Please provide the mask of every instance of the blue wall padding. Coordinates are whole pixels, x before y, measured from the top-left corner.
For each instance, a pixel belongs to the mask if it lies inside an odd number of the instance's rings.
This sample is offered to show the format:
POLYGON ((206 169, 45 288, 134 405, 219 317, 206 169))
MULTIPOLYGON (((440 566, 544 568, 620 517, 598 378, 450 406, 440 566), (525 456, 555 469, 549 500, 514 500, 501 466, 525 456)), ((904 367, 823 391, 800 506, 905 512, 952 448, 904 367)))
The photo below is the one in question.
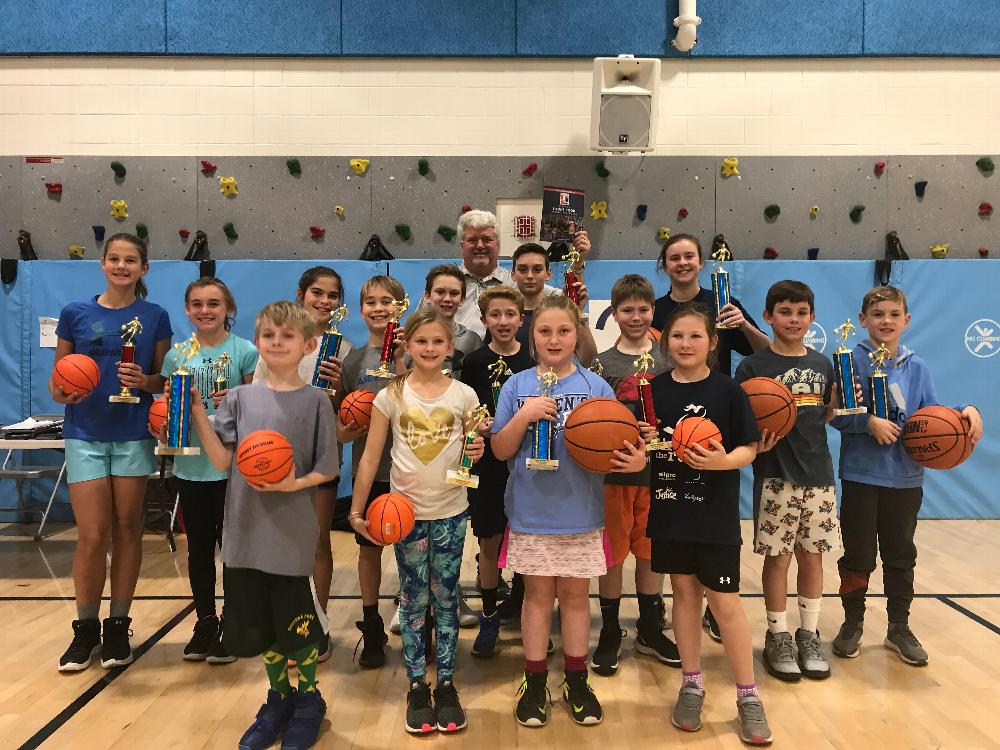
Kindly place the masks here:
POLYGON ((404 3, 397 0, 342 0, 342 53, 346 56, 510 56, 515 54, 515 15, 514 0, 466 0, 462 3, 451 0, 413 0, 404 3))
MULTIPOLYGON (((894 264, 892 282, 908 292, 913 319, 902 340, 928 362, 943 404, 973 403, 982 411, 987 433, 970 459, 955 471, 927 471, 922 517, 967 518, 1000 518, 1000 496, 995 491, 995 467, 1000 461, 1000 399, 994 386, 1000 357, 1000 315, 996 312, 995 291, 1000 285, 1000 263, 976 260, 917 260, 894 264), (992 357, 973 356, 964 337, 972 322, 988 318, 982 326, 996 336, 979 353, 999 352, 992 357), (944 291, 959 290, 961 302, 944 291)), ((46 392, 54 350, 38 348, 38 316, 56 317, 64 304, 101 291, 105 282, 96 261, 20 261, 17 283, 0 296, 3 323, 0 338, 0 422, 16 421, 32 413, 59 411, 46 392)), ((730 264, 732 291, 764 328, 762 309, 767 288, 779 278, 797 278, 811 285, 817 297, 818 347, 829 357, 837 343, 832 329, 848 318, 856 320, 862 294, 873 284, 873 261, 777 261, 738 261, 730 264)), ((293 298, 299 274, 317 261, 219 260, 216 273, 231 287, 240 308, 234 333, 251 338, 255 314, 263 304, 277 299, 293 298)), ((183 289, 197 274, 198 265, 181 261, 154 261, 147 277, 151 300, 169 310, 176 340, 189 335, 192 327, 183 312, 183 289)), ((639 273, 651 280, 658 296, 668 292, 667 278, 649 261, 597 261, 587 263, 588 292, 593 300, 608 300, 612 283, 624 273, 639 273)), ((386 263, 326 260, 343 275, 351 316, 342 327, 352 343, 363 346, 368 335, 358 312, 360 285, 374 274, 386 271, 386 263)), ((389 272, 404 283, 415 309, 422 294, 425 272, 433 265, 455 259, 389 261, 389 272)), ((13 490, 0 483, 0 507, 13 507, 13 490)), ((750 510, 749 481, 743 481, 742 510, 746 517, 750 510)), ((829 445, 836 462, 839 443, 838 432, 828 430, 829 445)), ((347 460, 341 494, 349 487, 347 460)), ((701 281, 706 286, 711 268, 706 266, 701 281)), ((35 500, 46 490, 43 484, 34 493, 35 500)))
POLYGON ((699 43, 692 50, 692 56, 769 57, 810 56, 850 56, 863 54, 864 0, 838 0, 834 2, 803 2, 799 0, 754 0, 754 2, 700 3, 698 7, 703 22, 698 28, 699 43))
POLYGON ((165 26, 163 3, 146 0, 117 0, 113 3, 90 0, 78 0, 69 3, 57 0, 27 0, 23 2, 3 3, 0 19, 0 54, 123 54, 128 53, 155 54, 164 52, 165 26))
POLYGON ((637 0, 627 3, 609 3, 598 0, 551 0, 545 3, 534 0, 517 0, 517 55, 550 57, 571 56, 589 57, 598 56, 615 56, 626 53, 642 56, 665 56, 674 49, 669 45, 668 26, 672 29, 673 13, 668 20, 668 4, 661 0, 637 0))
POLYGON ((945 3, 935 3, 924 0, 865 0, 865 55, 990 56, 1000 55, 1000 0, 951 0, 945 3))
POLYGON ((293 2, 276 2, 268 0, 166 0, 168 25, 167 52, 173 54, 230 55, 336 56, 340 54, 340 3, 335 0, 297 0, 293 2))

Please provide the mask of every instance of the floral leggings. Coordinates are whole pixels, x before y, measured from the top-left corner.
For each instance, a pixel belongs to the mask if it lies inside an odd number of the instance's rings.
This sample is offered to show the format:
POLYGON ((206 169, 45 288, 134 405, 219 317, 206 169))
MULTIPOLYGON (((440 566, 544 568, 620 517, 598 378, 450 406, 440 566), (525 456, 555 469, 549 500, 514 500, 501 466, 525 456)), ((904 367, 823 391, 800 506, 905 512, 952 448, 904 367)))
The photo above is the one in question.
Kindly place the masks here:
POLYGON ((394 546, 400 581, 400 616, 403 651, 407 674, 410 680, 424 677, 426 672, 425 645, 425 620, 432 596, 437 641, 436 650, 437 680, 450 678, 454 675, 458 634, 458 585, 468 520, 468 511, 452 517, 429 521, 417 521, 412 532, 394 546))

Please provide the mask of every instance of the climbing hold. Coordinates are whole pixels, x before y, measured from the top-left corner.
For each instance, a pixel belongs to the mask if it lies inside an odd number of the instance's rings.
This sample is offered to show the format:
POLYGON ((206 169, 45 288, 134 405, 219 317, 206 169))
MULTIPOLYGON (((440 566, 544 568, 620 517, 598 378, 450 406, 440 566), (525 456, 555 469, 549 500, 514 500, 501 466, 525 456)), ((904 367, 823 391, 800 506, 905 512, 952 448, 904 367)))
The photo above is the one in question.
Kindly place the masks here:
POLYGON ((528 177, 532 177, 536 172, 538 168, 537 162, 530 162, 522 171, 522 175, 528 177))
POLYGON ((124 165, 119 161, 112 161, 110 166, 114 173, 116 178, 120 180, 125 178, 126 174, 126 169, 124 165))
POLYGON ((818 204, 812 204, 809 209, 809 213, 811 218, 815 219, 819 212, 820 208, 818 204))
POLYGON ((183 260, 186 261, 197 261, 210 260, 210 251, 208 247, 208 238, 205 232, 201 230, 196 230, 194 238, 183 260))
POLYGON ((446 241, 451 242, 457 233, 456 229, 444 224, 440 224, 435 232, 446 240, 446 241))
POLYGON ((238 233, 235 228, 233 222, 228 222, 223 225, 223 230, 227 238, 231 240, 236 240, 238 237, 238 233))
POLYGON ((739 159, 735 157, 730 157, 722 160, 722 177, 736 176, 740 176, 739 167, 739 159))
POLYGON ((995 166, 991 157, 983 156, 976 161, 977 168, 984 174, 991 174, 994 170, 995 166))
POLYGON ((217 169, 217 165, 209 161, 205 160, 201 160, 201 171, 203 175, 208 176, 212 176, 217 169))
POLYGON ((979 205, 978 210, 978 214, 980 218, 989 218, 993 212, 993 208, 991 203, 983 201, 979 205))
POLYGON ((63 187, 61 182, 45 182, 45 186, 49 195, 62 195, 63 187))
POLYGON ((71 259, 84 259, 85 249, 83 245, 73 244, 68 246, 67 250, 68 254, 71 259))
POLYGON ((666 227, 659 227, 657 230, 657 239, 660 241, 666 241, 670 236, 670 228, 666 227))
POLYGON ((684 219, 689 215, 689 211, 686 207, 681 207, 678 212, 678 219, 684 219))
POLYGON ((778 257, 779 253, 777 249, 769 246, 765 248, 763 257, 766 259, 775 259, 778 257))
POLYGON ((312 225, 309 227, 311 239, 316 240, 320 240, 324 238, 326 229, 316 225, 312 225))
POLYGON ((810 260, 816 260, 818 257, 820 251, 819 247, 807 248, 807 258, 810 260))
POLYGON ((286 165, 290 174, 294 176, 300 176, 302 171, 301 166, 299 159, 294 158, 286 160, 286 165))
POLYGON ((875 175, 880 177, 884 172, 887 163, 883 160, 879 160, 875 162, 874 171, 875 175))
POLYGON ((606 168, 605 164, 606 163, 602 160, 595 163, 594 167, 596 172, 598 176, 602 178, 606 178, 610 175, 610 171, 606 168))
POLYGON ((220 185, 220 192, 228 197, 232 197, 238 194, 237 178, 231 176, 227 177, 219 177, 220 185))
POLYGON ((780 207, 776 204, 770 204, 764 208, 764 214, 767 220, 773 220, 777 218, 781 211, 780 207))
POLYGON ((343 217, 345 214, 345 210, 344 206, 337 204, 334 208, 334 213, 339 217, 343 217))
POLYGON ((941 243, 930 246, 931 256, 936 259, 942 259, 946 257, 950 248, 950 243, 941 243))
POLYGON ((987 247, 983 246, 978 249, 978 253, 980 257, 984 258, 988 257, 989 253, 989 249, 987 247))
POLYGON ((865 209, 865 205, 858 204, 853 207, 849 213, 850 219, 853 223, 857 224, 861 222, 863 213, 865 209))
POLYGON ((606 219, 608 218, 607 211, 607 201, 603 201, 592 202, 591 207, 591 217, 596 220, 606 219))
POLYGON ((37 260, 38 257, 33 247, 31 237, 31 233, 23 229, 18 231, 17 240, 21 260, 37 260))
POLYGON ((140 223, 136 225, 136 235, 141 239, 145 240, 148 238, 149 234, 147 225, 140 223))
POLYGON ((355 174, 359 176, 365 173, 369 165, 370 161, 366 159, 355 158, 349 161, 349 166, 355 174))
POLYGON ((410 228, 408 224, 401 223, 395 225, 394 229, 397 235, 404 241, 408 241, 412 238, 412 233, 410 228))
POLYGON ((460 215, 464 214, 472 210, 472 206, 469 204, 463 204, 460 211, 460 215))
POLYGON ((128 217, 128 208, 126 200, 116 199, 110 200, 111 211, 111 215, 116 219, 120 220, 128 217))
POLYGON ((418 173, 422 176, 426 176, 430 171, 430 167, 428 159, 424 158, 420 158, 417 165, 418 173))
POLYGON ((93 234, 96 242, 100 243, 104 241, 106 231, 104 225, 92 225, 93 234))
POLYGON ((190 231, 186 228, 180 228, 178 233, 181 238, 185 240, 190 236, 190 231))
POLYGON ((917 198, 924 198, 925 192, 928 182, 925 180, 922 181, 918 181, 914 183, 914 187, 917 198))
POLYGON ((640 221, 644 221, 647 215, 648 207, 646 204, 639 204, 636 208, 636 218, 640 221))

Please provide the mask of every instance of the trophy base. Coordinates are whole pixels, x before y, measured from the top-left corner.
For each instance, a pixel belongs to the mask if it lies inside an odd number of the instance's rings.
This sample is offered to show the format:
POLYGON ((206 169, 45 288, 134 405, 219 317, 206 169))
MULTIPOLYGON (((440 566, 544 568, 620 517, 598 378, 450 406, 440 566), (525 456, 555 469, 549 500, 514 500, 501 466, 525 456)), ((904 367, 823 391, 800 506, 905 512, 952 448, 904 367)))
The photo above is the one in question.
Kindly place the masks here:
POLYGON ((389 379, 394 377, 394 373, 389 370, 387 366, 383 366, 376 369, 367 371, 367 375, 382 379, 389 379))
POLYGON ((139 404, 141 399, 137 396, 112 395, 107 399, 110 403, 139 404))
POLYGON ((664 451, 672 447, 672 443, 669 441, 657 440, 655 441, 647 442, 645 446, 645 452, 664 451))
POLYGON ((549 471, 554 471, 558 469, 559 464, 559 460, 541 459, 530 459, 526 459, 526 468, 530 470, 549 471))
POLYGON ((446 482, 453 485, 462 486, 469 488, 479 488, 479 478, 477 475, 465 474, 458 470, 448 470, 446 476, 446 482))
POLYGON ((332 397, 336 395, 336 389, 326 387, 322 386, 318 386, 314 385, 313 387, 324 392, 332 397))
POLYGON ((854 408, 834 409, 833 414, 836 416, 841 416, 850 415, 863 414, 867 413, 867 407, 852 407, 854 408))
POLYGON ((162 444, 158 444, 154 451, 154 455, 165 456, 193 456, 201 454, 201 449, 195 446, 181 447, 172 447, 162 444))
POLYGON ((730 330, 738 328, 738 325, 728 324, 722 324, 716 323, 715 328, 725 330, 730 330))

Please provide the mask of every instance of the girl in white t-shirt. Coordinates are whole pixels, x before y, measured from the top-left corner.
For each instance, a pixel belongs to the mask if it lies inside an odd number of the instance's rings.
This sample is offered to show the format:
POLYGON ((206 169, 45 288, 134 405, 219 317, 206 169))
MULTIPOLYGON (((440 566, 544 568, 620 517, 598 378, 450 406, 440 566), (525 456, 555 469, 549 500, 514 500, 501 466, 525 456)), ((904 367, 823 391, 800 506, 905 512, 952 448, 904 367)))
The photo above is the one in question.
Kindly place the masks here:
MULTIPOLYGON (((392 431, 390 491, 406 496, 412 503, 416 520, 413 531, 394 546, 400 581, 400 616, 403 651, 409 685, 405 730, 412 733, 458 731, 467 725, 453 681, 458 631, 458 584, 468 518, 467 489, 446 482, 447 471, 459 467, 469 414, 480 404, 472 388, 442 373, 443 362, 453 349, 453 331, 451 323, 430 307, 411 314, 402 332, 403 346, 412 361, 412 369, 399 376, 376 396, 365 449, 355 478, 350 522, 355 531, 370 539, 363 512, 387 436, 392 431), (430 686, 426 683, 425 622, 431 595, 437 641, 436 654, 437 682, 432 701, 430 686)), ((478 436, 465 451, 474 462, 484 454, 484 440, 478 436)))

